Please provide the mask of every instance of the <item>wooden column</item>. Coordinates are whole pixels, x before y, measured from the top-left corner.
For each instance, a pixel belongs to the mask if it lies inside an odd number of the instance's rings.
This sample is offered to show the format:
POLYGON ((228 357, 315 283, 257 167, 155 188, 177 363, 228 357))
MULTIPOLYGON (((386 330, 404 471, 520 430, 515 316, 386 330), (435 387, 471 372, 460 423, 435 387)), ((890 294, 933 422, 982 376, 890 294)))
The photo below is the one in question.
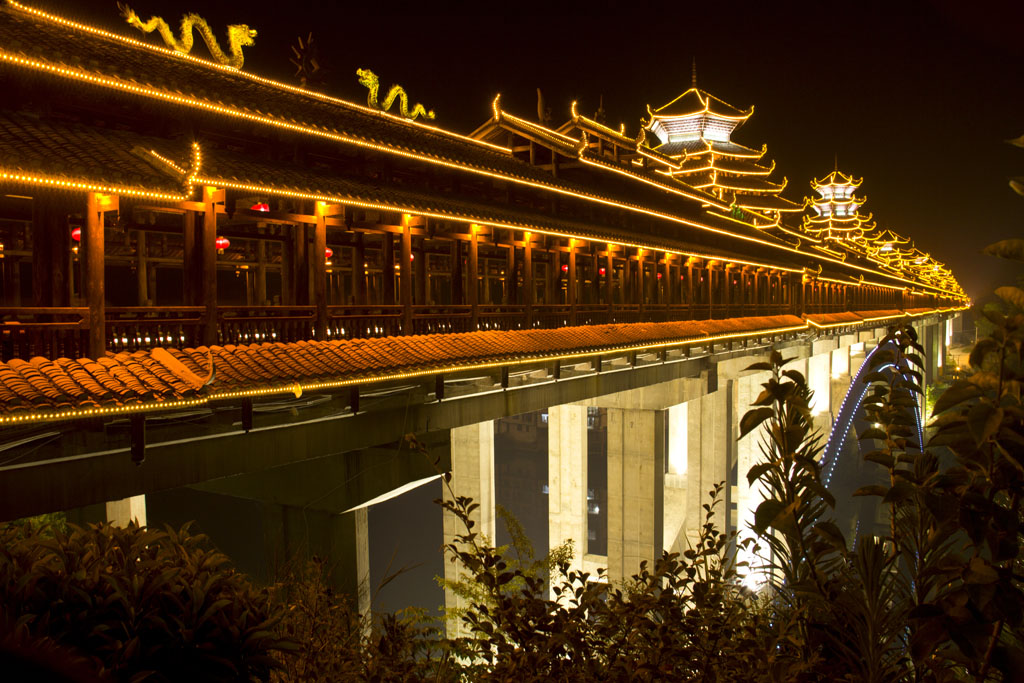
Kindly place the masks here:
POLYGON ((468 272, 467 283, 469 299, 468 303, 471 307, 471 331, 478 330, 479 273, 478 258, 478 232, 481 227, 476 224, 471 224, 470 229, 471 234, 470 243, 470 249, 468 259, 468 272))
POLYGON ((148 274, 146 244, 146 232, 139 229, 136 233, 136 272, 137 294, 137 306, 147 306, 149 297, 148 290, 148 274))
POLYGON ((635 264, 634 299, 639 307, 640 320, 643 320, 645 308, 645 285, 644 250, 638 247, 635 264))
POLYGON ((293 305, 302 306, 307 306, 311 304, 310 297, 310 260, 307 227, 305 223, 299 223, 294 226, 292 234, 292 288, 294 300, 293 305))
POLYGON ((402 306, 402 330, 405 335, 413 334, 413 293, 414 265, 412 257, 412 242, 411 227, 412 215, 403 213, 401 222, 402 226, 400 262, 401 266, 399 271, 400 283, 400 302, 402 306))
POLYGON ((191 306, 199 305, 200 259, 200 248, 197 239, 197 223, 201 220, 202 214, 194 211, 185 211, 182 217, 183 251, 183 283, 182 300, 184 305, 191 306))
POLYGON ((507 248, 505 274, 503 292, 503 304, 508 305, 514 305, 518 303, 517 290, 515 286, 516 260, 516 250, 513 238, 510 236, 511 241, 507 248))
POLYGON ((225 192, 211 186, 203 186, 203 200, 204 208, 202 228, 199 240, 200 248, 201 267, 200 290, 199 294, 201 305, 205 306, 203 330, 203 345, 210 346, 218 343, 217 306, 217 255, 215 242, 217 225, 216 216, 216 203, 224 201, 225 192))
POLYGON ((365 238, 363 232, 356 232, 355 237, 355 245, 353 249, 352 288, 355 306, 363 306, 367 305, 366 269, 365 266, 365 238))
POLYGON ((576 238, 569 238, 569 251, 568 256, 569 262, 568 276, 566 286, 567 298, 567 302, 570 308, 570 325, 575 326, 577 323, 577 295, 576 242, 576 238))
POLYGON ((761 276, 756 269, 753 274, 753 282, 754 288, 753 295, 756 312, 760 312, 763 307, 763 304, 761 300, 761 291, 760 284, 761 276))
POLYGON ((707 263, 705 266, 706 291, 707 295, 706 296, 709 309, 709 319, 713 317, 713 311, 715 303, 715 288, 716 272, 713 265, 707 263))
POLYGON ((315 218, 312 253, 314 303, 316 308, 315 331, 316 339, 321 341, 326 340, 329 321, 327 290, 326 257, 326 241, 327 227, 326 222, 329 209, 325 202, 317 201, 314 210, 315 218))
POLYGON ((462 258, 461 240, 456 238, 451 241, 450 248, 451 291, 452 305, 466 305, 466 300, 464 272, 462 258))
POLYGON ((255 293, 256 305, 262 306, 267 304, 266 287, 266 242, 262 240, 257 240, 256 251, 257 262, 255 280, 255 293))
POLYGON ((85 224, 83 227, 82 240, 85 253, 84 263, 86 271, 86 297, 89 310, 88 316, 89 328, 89 356, 94 359, 103 357, 106 352, 105 305, 105 254, 103 213, 108 210, 118 210, 118 198, 114 196, 88 192, 86 198, 85 224))
POLYGON ((381 303, 384 305, 393 305, 396 303, 395 292, 395 270, 394 241, 393 235, 389 232, 385 232, 382 237, 382 299, 381 303))
POLYGON ((689 305, 691 320, 694 316, 694 307, 695 303, 694 296, 694 284, 693 280, 694 276, 694 270, 691 262, 688 259, 686 269, 686 276, 687 288, 686 292, 687 302, 689 305))
POLYGON ((32 202, 32 253, 33 305, 41 307, 60 307, 69 305, 70 263, 71 236, 68 215, 72 210, 65 193, 44 191, 37 193, 32 202))
POLYGON ((739 310, 741 316, 745 314, 747 301, 746 300, 747 291, 746 280, 747 274, 745 270, 741 268, 733 272, 736 274, 734 278, 737 282, 736 299, 740 306, 739 310))
POLYGON ((413 295, 413 303, 420 305, 427 305, 431 303, 429 299, 428 274, 428 258, 421 239, 420 248, 413 250, 414 257, 413 261, 415 277, 415 285, 413 295))
POLYGON ((608 308, 609 316, 608 323, 612 322, 612 318, 614 314, 614 255, 612 245, 607 245, 604 282, 605 294, 605 302, 608 308))
POLYGON ((673 283, 671 277, 670 255, 664 252, 662 266, 662 283, 659 289, 659 293, 663 292, 664 294, 660 303, 667 308, 672 302, 672 293, 673 283))
POLYGON ((526 311, 527 328, 533 328, 533 309, 535 294, 534 272, 532 254, 532 236, 530 232, 524 232, 523 273, 523 301, 526 311))
POLYGON ((294 248, 294 235, 291 233, 300 226, 292 225, 282 230, 283 235, 284 230, 288 230, 288 234, 284 235, 285 239, 281 241, 281 286, 280 305, 295 305, 294 278, 295 263, 294 248))

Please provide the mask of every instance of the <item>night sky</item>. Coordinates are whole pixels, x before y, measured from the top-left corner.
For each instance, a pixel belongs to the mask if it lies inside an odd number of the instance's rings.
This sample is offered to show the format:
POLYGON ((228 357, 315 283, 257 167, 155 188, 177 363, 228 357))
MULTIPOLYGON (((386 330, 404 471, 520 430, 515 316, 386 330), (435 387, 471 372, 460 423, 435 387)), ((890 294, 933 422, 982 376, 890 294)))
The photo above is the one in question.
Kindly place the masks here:
MULTIPOLYGON (((609 125, 625 122, 628 134, 636 134, 647 104, 659 107, 690 86, 692 60, 696 58, 699 86, 738 107, 756 106, 753 117, 733 138, 755 148, 767 142, 767 157, 777 162, 776 178, 790 179, 784 195, 796 200, 809 193, 809 180, 830 172, 837 157, 840 169, 865 178, 861 191, 879 224, 915 239, 917 246, 950 265, 969 295, 977 299, 1014 277, 1012 266, 978 253, 990 241, 1024 235, 1024 200, 1007 187, 1010 176, 1024 175, 1024 152, 1004 142, 1024 132, 1024 2, 781 3, 684 2, 667 12, 657 3, 600 1, 568 3, 366 3, 348 6, 299 0, 242 3, 211 0, 132 0, 128 2, 143 19, 157 13, 174 26, 182 13, 193 10, 206 17, 219 35, 227 23, 246 23, 259 31, 255 46, 246 49, 246 70, 291 81, 290 44, 312 30, 327 74, 322 90, 343 98, 365 102, 366 90, 356 82, 356 68, 374 69, 384 89, 397 82, 405 87, 411 99, 437 111, 439 125, 467 133, 488 118, 491 99, 500 91, 504 108, 523 117, 536 118, 536 87, 541 87, 557 125, 568 118, 571 100, 579 100, 581 113, 593 114, 602 95, 609 125)), ((133 34, 120 18, 114 2, 25 0, 28 4, 133 34)), ((198 38, 195 54, 206 55, 198 38)))

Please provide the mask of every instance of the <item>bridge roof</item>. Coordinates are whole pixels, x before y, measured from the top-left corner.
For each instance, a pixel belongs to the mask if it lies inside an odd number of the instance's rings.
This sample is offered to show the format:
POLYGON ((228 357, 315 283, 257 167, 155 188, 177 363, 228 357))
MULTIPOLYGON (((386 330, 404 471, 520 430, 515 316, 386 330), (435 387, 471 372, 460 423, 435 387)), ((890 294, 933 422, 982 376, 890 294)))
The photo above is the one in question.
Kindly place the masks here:
POLYGON ((112 414, 185 408, 211 401, 339 387, 412 375, 426 375, 498 364, 517 364, 550 358, 690 343, 706 343, 708 339, 804 330, 807 325, 798 317, 787 315, 719 320, 598 325, 536 330, 490 331, 345 340, 272 343, 111 353, 100 359, 37 358, 0 363, 0 424, 78 419, 95 414, 112 414), (215 371, 212 381, 203 385, 210 374, 211 358, 215 371))
POLYGON ((811 328, 849 327, 954 310, 950 309, 915 309, 907 312, 892 310, 810 315, 803 319, 790 315, 736 318, 720 320, 614 324, 517 331, 488 331, 363 339, 241 345, 110 353, 104 358, 11 360, 0 364, 0 425, 30 424, 146 412, 177 410, 217 402, 339 389, 349 386, 474 370, 497 366, 527 365, 547 360, 595 357, 600 354, 699 345, 732 339, 807 331, 811 328))
MULTIPOLYGON (((46 88, 75 103, 70 116, 81 115, 83 121, 111 120, 90 131, 84 123, 58 123, 40 118, 39 130, 5 135, 5 140, 18 143, 4 151, 0 179, 83 190, 154 196, 159 199, 180 199, 184 194, 176 176, 152 173, 138 156, 133 134, 117 128, 137 124, 141 131, 182 132, 193 123, 200 132, 215 128, 215 134, 199 141, 206 147, 229 146, 244 127, 262 128, 247 141, 271 139, 307 140, 316 154, 324 150, 349 162, 353 153, 383 155, 411 166, 463 173, 488 183, 497 180, 588 201, 612 217, 621 209, 670 222, 645 228, 651 234, 664 234, 678 245, 702 245, 719 257, 751 252, 781 267, 798 260, 803 267, 822 258, 794 248, 753 227, 717 218, 696 200, 684 199, 670 181, 657 184, 635 173, 597 172, 576 183, 514 158, 508 149, 341 99, 281 83, 130 37, 91 27, 25 7, 11 0, 0 7, 0 70, 17 73, 12 84, 46 88), (46 126, 65 128, 54 140, 63 139, 72 153, 62 160, 42 139, 46 126), (134 100, 139 110, 114 105, 134 100), (25 167, 45 177, 25 178, 25 167), (625 176, 641 182, 621 182, 625 176), (129 119, 142 110, 146 115, 129 119), (136 192, 124 192, 129 184, 136 192), (96 112, 83 115, 92 106, 96 112)), ((701 143, 702 149, 678 149, 676 153, 713 153, 758 159, 764 153, 728 143, 701 143)), ((265 176, 254 190, 273 194, 275 176, 265 176)), ((892 277, 872 263, 865 266, 883 279, 892 277)), ((833 263, 825 267, 851 273, 848 264, 833 263)), ((18 98, 6 98, 4 108, 21 106, 18 98)), ((634 241, 640 238, 618 229, 619 238, 634 241)), ((17 131, 31 128, 19 113, 17 131)), ((266 162, 276 163, 270 149, 263 150, 266 162)), ((549 218, 538 228, 558 229, 549 218)))

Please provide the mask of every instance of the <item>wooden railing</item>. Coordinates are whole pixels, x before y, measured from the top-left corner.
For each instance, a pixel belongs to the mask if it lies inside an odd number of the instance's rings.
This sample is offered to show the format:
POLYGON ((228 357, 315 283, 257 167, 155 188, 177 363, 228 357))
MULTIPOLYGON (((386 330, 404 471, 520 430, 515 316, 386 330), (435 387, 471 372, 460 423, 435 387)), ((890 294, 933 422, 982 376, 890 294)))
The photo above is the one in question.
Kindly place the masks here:
MULTIPOLYGON (((556 328, 571 325, 585 325, 778 315, 793 311, 787 303, 757 304, 745 303, 624 304, 581 304, 574 307, 564 304, 506 305, 414 305, 408 315, 401 305, 328 306, 327 339, 369 338, 407 334, 439 334, 486 330, 556 328)), ((0 359, 39 357, 78 357, 88 355, 88 309, 81 307, 41 308, 0 308, 0 359)), ((109 352, 132 351, 160 346, 195 347, 204 344, 205 306, 179 306, 175 307, 106 307, 106 341, 109 352)), ((240 344, 295 341, 316 338, 316 306, 228 306, 217 309, 217 344, 240 344)), ((805 313, 839 312, 848 308, 844 303, 806 305, 805 313)))
POLYGON ((50 308, 20 307, 0 309, 0 355, 4 361, 13 358, 28 359, 37 356, 52 358, 78 358, 88 354, 88 331, 84 321, 89 309, 78 307, 56 307, 50 308))
POLYGON ((202 318, 205 308, 200 306, 181 307, 107 307, 106 315, 107 348, 112 351, 131 351, 161 346, 182 347, 198 346, 202 344, 202 318))
POLYGON ((220 307, 217 312, 219 343, 224 344, 244 344, 268 342, 291 342, 314 338, 315 334, 315 306, 246 306, 244 307, 220 307))

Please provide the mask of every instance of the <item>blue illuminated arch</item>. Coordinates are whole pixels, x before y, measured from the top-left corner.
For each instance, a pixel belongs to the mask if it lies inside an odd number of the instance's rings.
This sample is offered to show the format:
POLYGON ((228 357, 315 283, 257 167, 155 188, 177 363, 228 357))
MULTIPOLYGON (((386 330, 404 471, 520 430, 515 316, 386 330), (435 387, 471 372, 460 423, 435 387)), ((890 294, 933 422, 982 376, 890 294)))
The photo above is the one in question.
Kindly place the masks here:
MULTIPOLYGON (((826 487, 830 486, 831 480, 851 427, 856 418, 863 417, 862 402, 871 384, 863 381, 865 374, 872 372, 892 373, 896 367, 890 362, 875 368, 870 367, 870 359, 879 350, 890 346, 897 348, 892 340, 877 346, 868 353, 856 375, 852 379, 830 433, 823 452, 821 462, 822 479, 826 487)), ((923 421, 920 407, 915 400, 915 421, 919 434, 919 443, 923 448, 923 421)))

